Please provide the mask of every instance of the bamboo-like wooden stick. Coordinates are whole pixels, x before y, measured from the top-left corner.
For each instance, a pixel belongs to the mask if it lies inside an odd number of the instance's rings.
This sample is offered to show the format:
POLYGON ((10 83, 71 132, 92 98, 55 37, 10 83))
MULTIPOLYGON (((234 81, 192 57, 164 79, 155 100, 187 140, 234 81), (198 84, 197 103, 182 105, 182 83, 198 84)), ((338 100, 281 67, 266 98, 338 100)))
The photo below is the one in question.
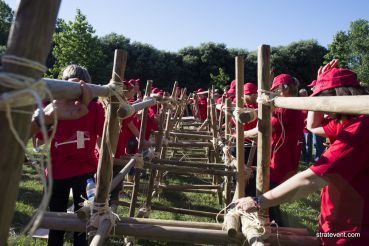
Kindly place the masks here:
MULTIPOLYGON (((245 180, 245 176, 243 172, 245 162, 244 149, 244 133, 243 124, 239 122, 236 122, 236 132, 237 136, 236 143, 237 173, 237 183, 235 193, 234 200, 239 198, 244 197, 245 193, 246 184, 245 180)), ((236 107, 243 108, 244 103, 243 100, 244 73, 244 60, 243 56, 238 56, 235 58, 236 76, 236 107)))
MULTIPOLYGON (((117 111, 119 107, 118 100, 115 96, 111 96, 111 101, 108 106, 106 116, 101 144, 100 155, 98 164, 97 175, 96 195, 94 199, 96 203, 106 203, 110 192, 111 179, 113 172, 112 168, 113 166, 113 162, 112 153, 115 153, 119 134, 119 124, 117 115, 117 111)), ((122 50, 115 50, 112 77, 112 81, 120 81, 124 76, 127 57, 127 53, 122 50)), ((95 235, 91 240, 91 245, 101 245, 103 240, 109 232, 111 224, 110 220, 104 220, 99 226, 98 230, 99 234, 95 235)))
POLYGON ((98 231, 97 229, 96 234, 93 238, 90 244, 90 246, 103 246, 104 244, 104 240, 108 237, 111 226, 111 224, 110 220, 103 220, 99 226, 98 231))
MULTIPOLYGON (((151 219, 143 218, 121 217, 119 223, 124 224, 143 224, 158 225, 179 227, 194 228, 204 229, 223 230, 223 224, 218 223, 194 222, 173 220, 151 219)), ((281 235, 309 236, 309 231, 305 228, 281 227, 277 228, 273 227, 272 226, 271 231, 273 234, 277 232, 281 235)), ((62 219, 68 223, 64 224, 68 224, 69 220, 73 221, 78 217, 75 213, 55 212, 45 212, 44 218, 58 218, 62 219)), ((44 225, 43 224, 44 228, 50 228, 44 225)), ((128 205, 128 203, 125 204, 128 205)))
POLYGON ((212 169, 207 169, 191 167, 183 167, 170 165, 160 164, 146 164, 145 162, 145 167, 149 168, 153 168, 159 170, 164 170, 169 171, 175 173, 183 173, 187 174, 188 173, 193 173, 210 174, 224 176, 229 175, 233 175, 237 173, 233 171, 216 170, 212 169))
POLYGON ((334 96, 300 97, 275 97, 273 103, 275 107, 279 107, 298 110, 303 110, 316 111, 337 113, 346 114, 350 114, 359 115, 364 114, 369 115, 369 95, 363 95, 359 96, 334 96))
POLYGON ((223 169, 227 166, 225 164, 221 163, 206 163, 194 162, 180 161, 164 159, 155 158, 150 162, 154 163, 165 164, 175 165, 186 166, 197 167, 210 168, 219 169, 223 169))
MULTIPOLYGON (((231 105, 230 99, 226 98, 225 103, 227 110, 225 113, 225 134, 227 142, 230 140, 231 129, 230 127, 231 117, 229 113, 229 109, 230 103, 231 105)), ((225 205, 227 206, 231 201, 231 181, 229 177, 225 177, 225 205)), ((228 154, 225 154, 225 159, 224 161, 226 166, 229 166, 231 161, 228 154)))
MULTIPOLYGON (((146 130, 147 120, 148 114, 148 110, 146 107, 143 111, 141 119, 141 124, 139 136, 138 151, 138 152, 142 154, 144 145, 146 130)), ((132 190, 131 204, 135 204, 137 199, 137 195, 140 181, 140 176, 142 169, 142 168, 136 166, 135 171, 134 182, 135 180, 133 191, 132 190)), ((152 86, 152 80, 148 80, 147 83, 146 88, 145 95, 147 98, 150 94, 152 86)), ((129 217, 133 217, 135 212, 135 208, 134 206, 130 206, 129 211, 129 217)))
MULTIPOLYGON (((258 127, 257 160, 256 190, 256 193, 259 195, 264 193, 269 190, 269 181, 270 169, 269 165, 271 156, 271 137, 272 132, 271 121, 272 109, 270 105, 259 103, 258 106, 258 127)), ((262 45, 258 47, 258 87, 259 91, 264 90, 269 90, 271 85, 270 76, 270 45, 262 45)))
MULTIPOLYGON (((130 223, 125 221, 119 222, 115 228, 115 235, 119 235, 132 236, 136 238, 172 242, 184 242, 202 244, 227 245, 234 243, 241 245, 245 241, 243 236, 240 232, 234 237, 229 237, 227 232, 217 229, 209 229, 178 225, 178 226, 163 225, 152 223, 130 223)), ((297 245, 302 246, 317 246, 321 244, 318 238, 311 236, 282 234, 283 228, 279 228, 278 237, 274 228, 272 228, 272 235, 265 241, 273 245, 280 245, 293 246, 297 245)), ((73 214, 66 219, 62 216, 45 216, 41 222, 43 228, 48 228, 56 230, 71 231, 84 232, 86 227, 86 222, 76 218, 72 218, 73 214)), ((181 225, 182 221, 176 221, 181 225)), ((186 224, 190 222, 182 222, 186 224)))
POLYGON ((169 147, 173 147, 190 148, 197 148, 212 147, 213 145, 212 143, 208 142, 169 142, 164 146, 169 147))
POLYGON ((203 139, 210 140, 214 137, 208 135, 204 135, 189 133, 174 132, 170 132, 170 135, 175 136, 181 138, 190 138, 203 139))
MULTIPOLYGON (((14 22, 12 25, 8 40, 7 47, 5 55, 15 56, 28 59, 44 65, 51 46, 52 36, 60 3, 59 0, 50 1, 36 0, 22 0, 19 3, 14 22)), ((7 194, 0 204, 0 216, 1 220, 0 227, 0 245, 7 245, 7 239, 9 235, 9 227, 12 221, 15 207, 15 202, 17 198, 22 169, 22 165, 24 161, 24 151, 11 132, 5 111, 0 111, 0 137, 5 145, 0 148, 0 194, 7 194)), ((29 134, 31 115, 27 114, 12 113, 13 126, 22 141, 26 144, 29 134)), ((40 78, 43 72, 29 67, 11 63, 4 60, 2 63, 2 72, 12 73, 32 78, 40 78)), ((32 105, 29 106, 19 108, 25 111, 32 111, 35 107, 32 105)), ((11 89, 0 86, 0 95, 11 89)))
POLYGON ((135 163, 135 159, 130 159, 130 161, 126 164, 125 165, 123 169, 114 177, 111 183, 110 192, 111 192, 121 183, 122 183, 124 178, 132 167, 133 167, 135 163))

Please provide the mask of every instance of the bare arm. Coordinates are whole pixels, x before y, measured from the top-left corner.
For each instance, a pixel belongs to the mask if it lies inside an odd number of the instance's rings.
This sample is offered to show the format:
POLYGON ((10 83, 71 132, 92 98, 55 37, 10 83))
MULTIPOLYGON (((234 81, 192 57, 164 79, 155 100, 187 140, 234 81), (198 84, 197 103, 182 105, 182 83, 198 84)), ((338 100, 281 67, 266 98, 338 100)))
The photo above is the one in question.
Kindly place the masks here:
MULTIPOLYGON (((314 173, 311 169, 308 169, 295 175, 281 184, 275 188, 265 193, 259 197, 260 205, 261 209, 267 208, 281 204, 281 203, 293 201, 307 196, 307 195, 320 189, 326 185, 326 181, 314 173)), ((249 212, 253 211, 257 209, 256 205, 254 203, 250 203, 250 197, 246 197, 238 200, 237 203, 237 207, 249 212)))
POLYGON ((325 131, 324 130, 322 126, 322 122, 324 118, 324 113, 320 112, 316 112, 310 111, 308 112, 307 121, 307 129, 314 134, 315 134, 322 137, 326 137, 325 131))

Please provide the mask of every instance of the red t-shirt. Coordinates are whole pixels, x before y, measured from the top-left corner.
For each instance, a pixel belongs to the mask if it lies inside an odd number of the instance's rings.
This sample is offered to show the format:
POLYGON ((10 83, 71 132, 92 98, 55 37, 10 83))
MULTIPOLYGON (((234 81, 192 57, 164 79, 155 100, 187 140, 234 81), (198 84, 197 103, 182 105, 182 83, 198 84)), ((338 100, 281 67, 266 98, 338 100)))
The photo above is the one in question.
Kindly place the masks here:
POLYGON ((303 132, 305 133, 309 133, 310 132, 307 128, 307 119, 308 111, 304 110, 301 112, 303 113, 304 121, 304 128, 303 132))
POLYGON ((200 115, 200 117, 201 121, 205 121, 207 118, 207 100, 205 97, 204 99, 200 99, 198 102, 198 107, 200 115))
POLYGON ((59 120, 58 123, 55 135, 51 143, 51 154, 53 178, 56 180, 64 179, 89 173, 96 172, 98 161, 95 149, 96 145, 97 136, 101 136, 105 119, 103 106, 93 101, 91 101, 88 106, 89 112, 87 115, 77 120, 59 120))
POLYGON ((304 117, 301 111, 288 109, 278 108, 273 112, 272 119, 272 126, 273 130, 272 137, 272 149, 270 165, 270 181, 278 185, 298 172, 297 171, 299 163, 301 150, 301 145, 303 138, 304 117), (280 120, 277 119, 279 114, 280 120), (284 129, 282 131, 282 124, 284 129), (281 126, 280 119, 282 123, 281 126))
POLYGON ((367 245, 369 240, 369 150, 369 116, 359 116, 344 123, 335 140, 316 163, 310 168, 315 174, 325 179, 329 184, 321 190, 321 211, 319 223, 321 232, 344 233, 360 233, 360 238, 346 237, 331 237, 321 238, 324 244, 329 245, 339 245, 345 243, 345 245, 367 245))
POLYGON ((338 134, 342 128, 342 127, 341 123, 331 118, 324 118, 322 122, 322 125, 325 133, 327 137, 328 137, 331 144, 335 141, 338 134))

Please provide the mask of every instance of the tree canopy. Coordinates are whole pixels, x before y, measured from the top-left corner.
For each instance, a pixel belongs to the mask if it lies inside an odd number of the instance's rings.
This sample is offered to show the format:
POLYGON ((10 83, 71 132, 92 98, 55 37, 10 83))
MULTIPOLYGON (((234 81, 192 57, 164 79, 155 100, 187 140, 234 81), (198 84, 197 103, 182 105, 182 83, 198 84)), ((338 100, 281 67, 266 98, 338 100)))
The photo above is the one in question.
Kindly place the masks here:
POLYGON ((329 53, 325 57, 327 62, 335 58, 340 60, 340 66, 345 67, 351 69, 357 73, 359 79, 369 85, 369 21, 362 19, 351 22, 350 29, 346 32, 340 31, 334 36, 333 41, 329 46, 329 53))

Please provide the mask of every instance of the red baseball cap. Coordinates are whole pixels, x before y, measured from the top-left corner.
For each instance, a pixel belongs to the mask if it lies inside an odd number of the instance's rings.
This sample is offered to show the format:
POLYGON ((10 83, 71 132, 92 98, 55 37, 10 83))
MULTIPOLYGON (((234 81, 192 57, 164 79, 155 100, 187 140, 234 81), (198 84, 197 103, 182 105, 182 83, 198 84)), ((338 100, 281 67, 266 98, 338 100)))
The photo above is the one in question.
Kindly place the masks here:
POLYGON ((155 87, 151 89, 153 90, 151 92, 155 94, 156 94, 160 93, 160 89, 155 87))
POLYGON ((134 81, 133 79, 133 84, 136 83, 140 83, 140 79, 135 79, 134 81))
POLYGON ((249 83, 244 84, 244 95, 253 94, 257 94, 257 88, 253 83, 247 82, 249 83))
POLYGON ((280 85, 296 84, 292 76, 288 74, 281 74, 277 76, 276 76, 273 81, 272 86, 270 90, 272 91, 278 87, 280 85))
POLYGON ((130 81, 132 80, 128 81, 124 80, 123 83, 126 87, 133 87, 132 83, 130 81))
POLYGON ((316 82, 313 93, 310 95, 312 96, 316 95, 321 92, 325 90, 340 87, 350 86, 354 86, 359 85, 359 80, 358 82, 356 73, 352 72, 351 70, 345 69, 334 68, 322 74, 316 82))
POLYGON ((199 92, 204 92, 204 89, 200 88, 196 91, 199 92))

